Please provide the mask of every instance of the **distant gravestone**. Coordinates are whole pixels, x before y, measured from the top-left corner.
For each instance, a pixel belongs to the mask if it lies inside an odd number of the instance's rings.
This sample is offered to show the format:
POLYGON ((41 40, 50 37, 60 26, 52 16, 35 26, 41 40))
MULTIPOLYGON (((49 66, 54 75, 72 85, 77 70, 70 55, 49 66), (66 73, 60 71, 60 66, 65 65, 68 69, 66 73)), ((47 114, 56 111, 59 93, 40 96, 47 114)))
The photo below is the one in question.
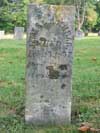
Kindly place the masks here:
POLYGON ((79 30, 77 30, 76 33, 76 38, 79 38, 80 39, 84 37, 85 35, 83 31, 79 30))
POLYGON ((14 32, 14 38, 18 40, 23 39, 24 33, 24 27, 15 27, 14 32))
POLYGON ((26 82, 26 86, 27 90, 26 95, 26 101, 25 118, 26 122, 31 123, 35 125, 49 125, 47 124, 56 125, 64 125, 70 123, 71 119, 71 92, 72 86, 71 82, 72 72, 72 58, 73 50, 74 28, 74 19, 75 11, 73 6, 59 6, 41 5, 31 4, 30 6, 29 4, 28 24, 28 28, 27 49, 27 63, 26 82))
POLYGON ((0 31, 0 39, 4 39, 4 37, 5 31, 0 31))
POLYGON ((98 33, 98 36, 100 36, 100 30, 98 33))
POLYGON ((86 37, 87 37, 89 32, 88 31, 87 29, 84 34, 85 36, 86 37))

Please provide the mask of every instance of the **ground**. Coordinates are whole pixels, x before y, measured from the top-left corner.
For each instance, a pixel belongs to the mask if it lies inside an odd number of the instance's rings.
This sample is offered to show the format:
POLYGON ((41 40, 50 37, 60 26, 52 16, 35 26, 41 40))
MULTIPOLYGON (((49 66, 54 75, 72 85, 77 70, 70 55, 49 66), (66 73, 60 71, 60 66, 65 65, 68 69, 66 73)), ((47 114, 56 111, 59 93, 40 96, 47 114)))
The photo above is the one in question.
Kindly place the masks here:
POLYGON ((24 123, 24 118, 25 96, 25 77, 26 57, 26 52, 25 41, 5 40, 0 40, 0 133, 76 133, 78 132, 77 129, 79 126, 79 124, 85 121, 86 122, 92 123, 93 127, 100 128, 100 38, 98 37, 91 37, 80 40, 75 40, 74 51, 73 76, 73 94, 72 115, 72 126, 60 127, 50 128, 52 127, 44 128, 35 128, 31 125, 28 125, 24 123), (71 130, 72 127, 73 131, 73 132, 71 130))

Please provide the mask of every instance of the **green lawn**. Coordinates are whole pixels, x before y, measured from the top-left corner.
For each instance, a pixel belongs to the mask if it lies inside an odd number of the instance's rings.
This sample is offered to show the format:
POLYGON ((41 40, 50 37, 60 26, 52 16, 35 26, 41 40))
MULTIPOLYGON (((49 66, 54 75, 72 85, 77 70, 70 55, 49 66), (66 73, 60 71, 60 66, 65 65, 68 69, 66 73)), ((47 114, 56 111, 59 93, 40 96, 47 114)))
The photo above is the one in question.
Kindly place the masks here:
POLYGON ((74 126, 69 127, 61 127, 49 128, 51 127, 45 128, 40 128, 32 127, 32 125, 27 125, 24 123, 24 119, 25 89, 25 76, 26 56, 25 41, 5 40, 0 40, 0 133, 54 133, 75 133, 79 132, 74 130, 74 129, 79 127, 79 123, 86 121, 92 123, 94 127, 96 127, 100 128, 100 38, 99 38, 93 37, 95 38, 87 38, 80 40, 75 40, 74 51, 73 76, 73 95, 72 116, 72 125, 75 125, 74 126), (74 131, 70 131, 72 127, 74 131))

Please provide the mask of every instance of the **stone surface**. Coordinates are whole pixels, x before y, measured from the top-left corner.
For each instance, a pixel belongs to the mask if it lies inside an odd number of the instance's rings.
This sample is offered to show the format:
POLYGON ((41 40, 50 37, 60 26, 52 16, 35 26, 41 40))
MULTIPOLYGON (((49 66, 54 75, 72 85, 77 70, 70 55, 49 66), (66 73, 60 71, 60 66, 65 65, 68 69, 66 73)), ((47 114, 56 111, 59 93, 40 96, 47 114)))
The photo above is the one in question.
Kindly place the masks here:
POLYGON ((24 27, 15 27, 14 32, 14 38, 18 40, 23 39, 24 33, 24 27))
POLYGON ((26 101, 25 118, 26 122, 32 123, 35 125, 65 125, 69 123, 70 123, 71 117, 71 95, 72 83, 71 85, 72 69, 73 48, 74 30, 74 19, 75 11, 73 6, 59 6, 41 5, 31 4, 30 6, 29 4, 28 18, 27 51, 27 60, 26 83, 26 101))
POLYGON ((4 37, 5 31, 1 30, 3 31, 0 31, 0 39, 4 39, 4 37))
POLYGON ((83 38, 85 35, 83 31, 79 30, 77 31, 76 32, 76 37, 79 39, 83 38))
POLYGON ((98 36, 100 36, 100 30, 98 33, 98 36))

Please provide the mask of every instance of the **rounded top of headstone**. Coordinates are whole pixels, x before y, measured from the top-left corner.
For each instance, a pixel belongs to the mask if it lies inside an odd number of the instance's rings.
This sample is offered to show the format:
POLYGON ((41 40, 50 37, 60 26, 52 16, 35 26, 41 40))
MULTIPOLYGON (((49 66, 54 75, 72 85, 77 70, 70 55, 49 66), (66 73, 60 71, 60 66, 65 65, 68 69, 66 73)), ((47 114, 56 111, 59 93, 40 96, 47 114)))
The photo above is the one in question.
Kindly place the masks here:
POLYGON ((29 6, 29 8, 28 8, 31 13, 33 14, 34 12, 38 12, 36 13, 41 15, 41 11, 44 12, 46 13, 44 13, 43 13, 46 18, 46 15, 47 11, 49 15, 50 13, 50 16, 53 15, 57 17, 59 17, 63 19, 66 19, 64 18, 69 17, 69 18, 72 22, 72 19, 75 19, 75 7, 71 5, 54 5, 46 4, 42 3, 44 4, 34 3, 30 3, 29 6))
POLYGON ((55 6, 61 7, 62 6, 67 8, 71 8, 75 9, 75 6, 73 5, 67 5, 63 4, 65 5, 61 4, 59 5, 55 4, 51 4, 41 3, 29 3, 28 6, 37 6, 35 5, 44 6, 53 6, 57 7, 55 6))

